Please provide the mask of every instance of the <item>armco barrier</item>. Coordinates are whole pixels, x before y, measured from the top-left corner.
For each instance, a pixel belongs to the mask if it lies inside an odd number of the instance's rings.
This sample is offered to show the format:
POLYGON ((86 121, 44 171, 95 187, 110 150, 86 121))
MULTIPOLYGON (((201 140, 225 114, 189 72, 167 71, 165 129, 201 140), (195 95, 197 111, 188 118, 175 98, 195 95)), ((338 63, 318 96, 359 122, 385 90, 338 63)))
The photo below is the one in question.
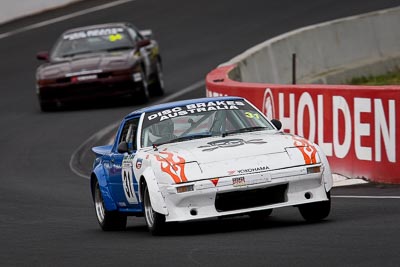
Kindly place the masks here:
POLYGON ((358 177, 377 182, 392 183, 400 183, 400 151, 398 143, 400 139, 399 109, 400 97, 400 86, 360 86, 338 85, 286 85, 251 83, 244 83, 231 80, 228 75, 231 71, 235 71, 234 64, 217 68, 207 75, 206 80, 207 96, 232 95, 245 97, 254 104, 270 118, 276 118, 282 122, 284 131, 303 136, 320 145, 327 155, 331 165, 333 172, 354 178, 358 177))

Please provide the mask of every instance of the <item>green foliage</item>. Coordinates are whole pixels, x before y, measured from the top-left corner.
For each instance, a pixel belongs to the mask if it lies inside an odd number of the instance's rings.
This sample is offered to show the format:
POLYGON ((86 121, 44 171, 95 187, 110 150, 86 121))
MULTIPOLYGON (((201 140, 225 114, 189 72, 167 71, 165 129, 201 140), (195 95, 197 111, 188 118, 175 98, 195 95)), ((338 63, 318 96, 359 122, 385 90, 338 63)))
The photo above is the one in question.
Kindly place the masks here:
POLYGON ((374 76, 365 76, 354 78, 349 82, 349 84, 354 85, 400 85, 400 69, 396 69, 398 70, 382 75, 374 76))

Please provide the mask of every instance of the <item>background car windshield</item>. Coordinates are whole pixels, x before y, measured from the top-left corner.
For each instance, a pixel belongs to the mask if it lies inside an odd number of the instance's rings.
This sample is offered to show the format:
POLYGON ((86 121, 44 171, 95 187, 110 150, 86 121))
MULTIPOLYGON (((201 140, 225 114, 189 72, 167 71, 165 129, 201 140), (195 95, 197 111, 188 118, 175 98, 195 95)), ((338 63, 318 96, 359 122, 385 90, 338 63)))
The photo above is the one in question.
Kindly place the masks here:
POLYGON ((234 101, 214 101, 203 103, 199 103, 162 110, 149 113, 146 113, 143 122, 141 136, 141 143, 143 147, 150 146, 154 144, 160 144, 197 138, 213 136, 219 136, 228 133, 239 132, 243 130, 271 130, 275 128, 261 114, 245 101, 240 100, 234 101))
POLYGON ((52 58, 58 58, 71 57, 76 55, 96 52, 101 51, 113 51, 133 48, 134 44, 131 38, 123 28, 106 28, 104 29, 97 29, 80 31, 64 34, 60 39, 53 50, 52 58))

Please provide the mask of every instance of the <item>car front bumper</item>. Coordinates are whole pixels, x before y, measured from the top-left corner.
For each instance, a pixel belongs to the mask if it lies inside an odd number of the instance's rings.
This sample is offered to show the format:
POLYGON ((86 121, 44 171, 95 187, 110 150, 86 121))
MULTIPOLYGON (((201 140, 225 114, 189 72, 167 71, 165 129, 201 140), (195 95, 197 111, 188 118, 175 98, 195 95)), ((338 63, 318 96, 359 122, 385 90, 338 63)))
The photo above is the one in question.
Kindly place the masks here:
POLYGON ((69 81, 65 82, 53 83, 39 86, 37 92, 40 102, 46 104, 52 104, 50 103, 61 105, 61 104, 75 102, 89 100, 99 100, 104 99, 104 100, 115 97, 115 98, 132 96, 136 93, 141 90, 141 82, 135 82, 133 79, 133 73, 128 73, 124 75, 101 77, 96 79, 78 82, 73 82, 69 81))
POLYGON ((307 167, 297 167, 289 169, 272 171, 241 176, 234 176, 219 178, 217 183, 215 179, 197 181, 183 185, 181 184, 166 187, 161 190, 163 194, 168 213, 166 216, 166 221, 185 221, 224 216, 245 214, 256 211, 297 205, 328 200, 325 185, 325 178, 322 172, 316 173, 307 173, 307 167), (177 193, 177 187, 188 186, 193 189, 187 192, 177 193), (240 181, 234 185, 233 180, 240 181), (244 177, 244 181, 238 178, 244 177))

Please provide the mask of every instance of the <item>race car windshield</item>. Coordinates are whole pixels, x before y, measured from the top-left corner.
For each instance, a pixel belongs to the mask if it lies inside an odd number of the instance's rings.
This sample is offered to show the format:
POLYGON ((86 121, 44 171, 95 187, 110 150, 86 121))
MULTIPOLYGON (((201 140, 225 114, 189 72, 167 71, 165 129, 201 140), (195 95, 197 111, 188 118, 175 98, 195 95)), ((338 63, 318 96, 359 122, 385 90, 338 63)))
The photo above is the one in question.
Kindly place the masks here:
POLYGON ((142 126, 141 139, 142 148, 154 145, 158 145, 167 143, 178 142, 213 136, 223 136, 247 132, 274 129, 274 128, 267 119, 244 100, 237 100, 233 101, 213 101, 202 103, 189 104, 185 106, 180 106, 168 109, 151 112, 145 114, 142 126))
POLYGON ((134 47, 134 43, 126 31, 122 28, 105 28, 103 29, 97 29, 81 31, 64 34, 60 39, 53 50, 51 57, 54 58, 61 58, 72 57, 78 55, 103 51, 114 51, 127 49, 131 49, 134 47))

